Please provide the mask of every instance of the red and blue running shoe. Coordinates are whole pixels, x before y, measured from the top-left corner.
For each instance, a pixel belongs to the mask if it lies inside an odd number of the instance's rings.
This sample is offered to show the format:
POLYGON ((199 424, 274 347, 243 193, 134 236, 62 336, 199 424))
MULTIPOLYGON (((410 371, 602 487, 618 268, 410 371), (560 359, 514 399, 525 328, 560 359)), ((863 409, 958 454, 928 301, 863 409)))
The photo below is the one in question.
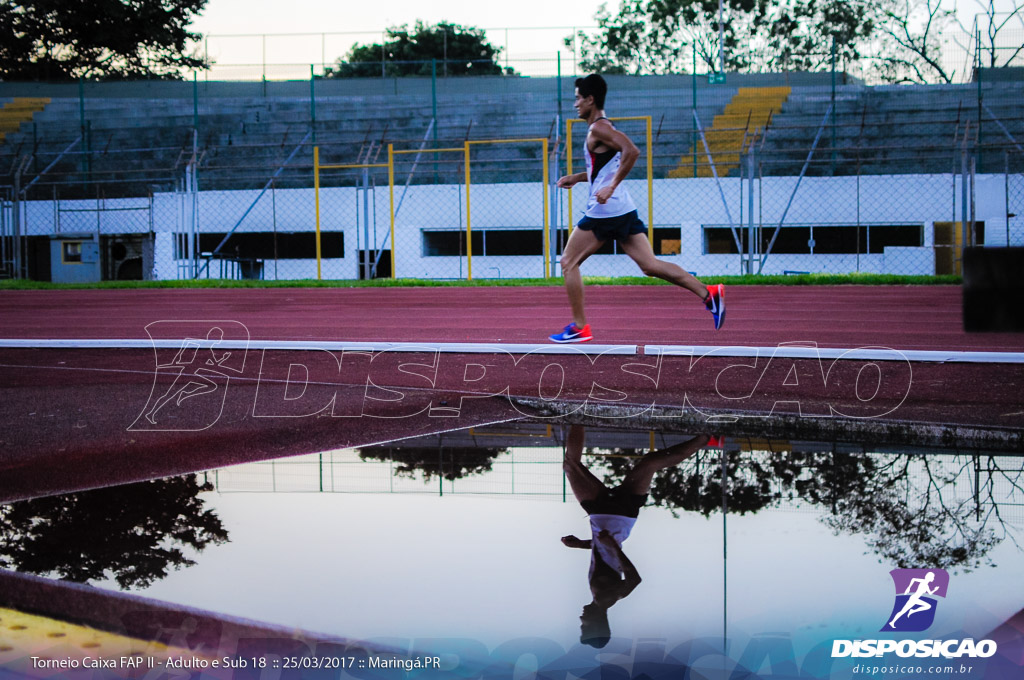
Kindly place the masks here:
POLYGON ((715 284, 707 287, 709 295, 705 302, 705 306, 713 315, 715 330, 720 329, 724 322, 726 311, 724 295, 724 284, 715 284))
POLYGON ((550 340, 557 343, 573 343, 586 342, 593 339, 589 324, 587 324, 581 329, 574 323, 570 323, 562 332, 549 336, 550 340))

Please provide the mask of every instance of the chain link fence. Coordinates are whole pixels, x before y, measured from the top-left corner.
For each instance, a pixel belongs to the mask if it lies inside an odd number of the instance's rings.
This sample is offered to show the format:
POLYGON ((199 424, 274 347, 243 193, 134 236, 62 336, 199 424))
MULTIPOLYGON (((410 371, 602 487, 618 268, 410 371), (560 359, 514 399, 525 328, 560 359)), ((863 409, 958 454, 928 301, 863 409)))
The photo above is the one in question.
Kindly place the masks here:
MULTIPOLYGON (((318 75, 339 67, 344 56, 356 45, 385 45, 390 41, 386 31, 334 31, 315 33, 263 34, 205 34, 201 47, 202 55, 213 62, 208 74, 211 80, 277 80, 300 79, 309 75, 311 64, 318 75)), ((559 73, 576 75, 580 59, 576 43, 578 30, 595 30, 593 25, 578 26, 522 27, 486 27, 482 29, 488 43, 497 48, 498 54, 493 62, 502 68, 524 76, 545 76, 559 73)), ((371 69, 385 78, 397 60, 388 58, 387 51, 382 50, 380 62, 360 62, 359 67, 371 69)), ((439 58, 437 62, 438 76, 447 78, 451 69, 445 59, 439 58)), ((451 65, 464 65, 465 61, 451 59, 451 65)))
POLYGON ((1007 223, 1005 242, 1006 246, 1024 246, 1024 149, 1012 152, 1008 151, 1005 155, 1005 199, 1007 223))
POLYGON ((0 188, 0 276, 8 278, 12 277, 18 269, 20 254, 17 247, 19 242, 16 234, 14 220, 13 188, 8 186, 0 188))
MULTIPOLYGON (((57 280, 137 278, 365 279, 374 278, 496 279, 559 276, 558 254, 586 204, 587 184, 566 191, 554 187, 559 175, 582 170, 585 127, 571 119, 572 79, 451 78, 446 93, 430 92, 430 80, 410 78, 401 94, 361 94, 317 81, 266 84, 244 83, 91 84, 61 88, 0 145, 0 184, 4 189, 2 270, 5 275, 57 280)), ((959 273, 959 250, 966 244, 1017 246, 1024 240, 1021 200, 1024 83, 1012 81, 949 86, 873 87, 816 81, 786 86, 752 76, 738 76, 728 85, 708 86, 684 76, 641 78, 609 77, 608 111, 640 150, 640 159, 625 183, 650 231, 654 252, 701 276, 750 273, 851 272, 932 275, 959 273)), ((637 267, 610 242, 583 266, 586 275, 615 276, 639 274, 637 267)))

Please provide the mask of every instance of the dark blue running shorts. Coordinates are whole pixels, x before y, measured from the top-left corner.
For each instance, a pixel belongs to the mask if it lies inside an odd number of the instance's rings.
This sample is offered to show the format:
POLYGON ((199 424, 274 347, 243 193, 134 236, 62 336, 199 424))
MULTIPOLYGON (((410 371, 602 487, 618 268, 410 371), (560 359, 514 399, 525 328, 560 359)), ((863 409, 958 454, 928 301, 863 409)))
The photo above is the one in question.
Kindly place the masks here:
POLYGON ((581 506, 588 515, 595 514, 601 514, 616 515, 637 518, 640 510, 646 503, 648 499, 648 494, 635 494, 625 490, 621 485, 612 489, 603 489, 595 499, 581 502, 581 506))
POLYGON ((592 232, 600 241, 615 240, 623 240, 634 234, 647 234, 647 229, 643 222, 639 219, 637 209, 623 215, 607 218, 596 218, 585 216, 577 223, 577 227, 592 232))

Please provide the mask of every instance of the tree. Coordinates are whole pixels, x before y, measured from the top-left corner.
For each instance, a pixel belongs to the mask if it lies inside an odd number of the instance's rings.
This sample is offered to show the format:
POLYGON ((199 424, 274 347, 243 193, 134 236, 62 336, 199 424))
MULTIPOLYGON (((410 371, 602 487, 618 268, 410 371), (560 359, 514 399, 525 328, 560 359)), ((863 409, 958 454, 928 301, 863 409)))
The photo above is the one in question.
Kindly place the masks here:
POLYGON ((82 582, 113 577, 122 588, 148 586, 167 575, 169 570, 194 565, 182 548, 200 551, 211 545, 228 541, 228 534, 214 511, 204 508, 204 502, 197 494, 212 489, 212 485, 198 485, 195 475, 179 477, 17 502, 0 508, 0 567, 41 575, 54 574, 69 581, 82 582))
MULTIPOLYGON (((685 463, 659 471, 652 484, 649 494, 652 505, 669 508, 674 514, 676 510, 699 513, 707 517, 722 510, 722 489, 723 457, 725 464, 725 475, 728 492, 728 512, 743 515, 749 513, 753 514, 777 504, 785 494, 782 490, 789 491, 799 472, 799 463, 779 457, 760 459, 735 451, 720 453, 710 453, 702 451, 685 463)), ((614 454, 607 459, 609 472, 604 481, 610 485, 620 484, 633 464, 626 459, 644 453, 639 449, 616 449, 606 450, 592 449, 589 451, 614 454)))
MULTIPOLYGON (((987 495, 985 515, 981 517, 977 500, 957 500, 952 490, 968 470, 969 461, 958 459, 933 464, 927 455, 906 455, 825 453, 793 453, 787 454, 731 451, 712 456, 702 453, 678 466, 659 471, 649 492, 652 505, 708 515, 722 511, 722 480, 724 459, 728 512, 734 514, 756 513, 786 500, 799 500, 823 509, 820 521, 835 532, 862 536, 867 546, 885 563, 901 567, 918 565, 973 570, 991 562, 989 552, 1010 534, 999 513, 999 505, 1007 501, 995 492, 996 484, 1010 484, 1017 494, 1023 489, 1018 476, 1010 478, 993 457, 988 459, 987 474, 982 478, 979 460, 977 478, 986 480, 979 492, 987 495)), ((609 458, 605 480, 608 485, 620 484, 631 464, 620 458, 609 458)), ((618 449, 611 452, 632 455, 639 451, 618 449)))
POLYGON ((183 70, 207 68, 208 62, 187 53, 189 42, 200 38, 198 34, 188 31, 189 25, 206 4, 206 0, 56 0, 31 0, 0 6, 0 80, 73 80, 80 77, 111 79, 142 78, 177 78, 183 70))
POLYGON ((861 56, 861 52, 875 31, 875 6, 859 0, 781 0, 771 10, 767 31, 769 65, 776 70, 818 70, 830 67, 834 51, 837 67, 844 62, 857 61, 861 56))
POLYGON ((854 59, 874 28, 871 5, 864 0, 724 0, 721 33, 717 0, 625 0, 616 14, 611 14, 603 4, 595 16, 600 31, 595 36, 581 32, 566 39, 567 46, 578 43, 583 70, 610 73, 659 74, 691 71, 692 54, 711 71, 720 71, 719 56, 720 33, 724 42, 725 70, 788 68, 816 68, 829 64, 833 41, 841 58, 854 59))
POLYGON ((980 44, 978 48, 982 54, 982 67, 993 68, 1010 65, 1024 50, 1024 41, 1018 31, 1024 30, 1024 0, 1011 0, 1003 7, 997 8, 995 0, 974 0, 974 4, 982 11, 975 15, 975 25, 970 29, 958 19, 957 22, 965 34, 975 40, 975 29, 980 35, 980 44), (999 35, 1009 28, 1013 29, 1008 40, 1000 40, 999 35))
POLYGON ((437 474, 447 480, 452 481, 471 475, 484 473, 491 470, 494 459, 508 450, 503 448, 396 445, 364 447, 359 450, 360 459, 390 461, 396 464, 394 474, 398 477, 414 477, 418 471, 423 473, 425 482, 430 480, 437 474))
POLYGON ((484 30, 443 21, 430 26, 418 20, 411 30, 405 25, 388 28, 386 42, 353 46, 347 54, 325 70, 325 76, 333 77, 431 76, 432 60, 436 60, 438 75, 488 75, 515 74, 513 69, 502 69, 497 60, 502 49, 487 42, 484 30))
MULTIPOLYGON (((989 516, 981 520, 978 500, 957 498, 954 490, 958 479, 968 471, 970 464, 935 463, 926 456, 862 456, 836 453, 836 465, 846 470, 839 480, 841 491, 832 498, 832 512, 822 520, 837 533, 862 534, 867 544, 883 563, 905 568, 921 565, 970 571, 992 562, 988 554, 1002 539, 989 524, 989 516)), ((999 501, 990 496, 993 512, 997 512, 999 501)))
POLYGON ((878 6, 880 11, 878 57, 872 70, 884 82, 909 82, 920 83, 935 82, 952 83, 954 74, 946 69, 942 62, 942 36, 951 24, 954 13, 942 7, 942 0, 886 0, 878 6))
MULTIPOLYGON (((625 0, 615 15, 609 12, 603 3, 594 17, 600 31, 594 36, 581 31, 565 39, 566 46, 572 48, 574 43, 580 55, 580 68, 585 71, 605 73, 660 74, 690 71, 691 50, 696 50, 698 60, 714 72, 719 70, 719 41, 717 3, 703 0, 625 0)), ((726 69, 746 68, 744 57, 736 48, 744 28, 741 23, 748 13, 736 5, 752 5, 751 0, 725 0, 726 13, 724 27, 726 69)))

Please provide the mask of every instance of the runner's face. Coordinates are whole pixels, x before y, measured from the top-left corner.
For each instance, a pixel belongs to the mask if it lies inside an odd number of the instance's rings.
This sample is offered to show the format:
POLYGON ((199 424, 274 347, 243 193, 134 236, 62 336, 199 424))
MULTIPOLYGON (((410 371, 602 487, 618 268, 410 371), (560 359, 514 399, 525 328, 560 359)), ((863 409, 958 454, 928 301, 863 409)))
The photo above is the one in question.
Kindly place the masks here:
POLYGON ((575 94, 574 107, 576 110, 578 117, 586 119, 593 107, 593 96, 582 97, 576 88, 575 94))

